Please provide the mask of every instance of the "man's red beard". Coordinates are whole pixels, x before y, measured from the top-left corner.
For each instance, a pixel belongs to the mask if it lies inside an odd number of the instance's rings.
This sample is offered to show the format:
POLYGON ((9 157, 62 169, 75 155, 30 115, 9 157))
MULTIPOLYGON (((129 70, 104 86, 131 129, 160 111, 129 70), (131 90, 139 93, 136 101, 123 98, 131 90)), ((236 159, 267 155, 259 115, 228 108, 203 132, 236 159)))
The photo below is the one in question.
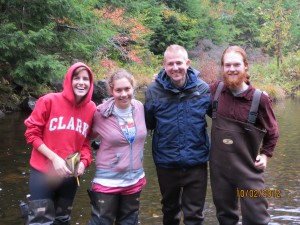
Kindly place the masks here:
POLYGON ((229 89, 233 90, 237 90, 241 87, 243 82, 246 81, 246 73, 240 73, 237 75, 233 75, 236 76, 236 79, 230 79, 228 75, 223 72, 222 74, 224 83, 229 89))

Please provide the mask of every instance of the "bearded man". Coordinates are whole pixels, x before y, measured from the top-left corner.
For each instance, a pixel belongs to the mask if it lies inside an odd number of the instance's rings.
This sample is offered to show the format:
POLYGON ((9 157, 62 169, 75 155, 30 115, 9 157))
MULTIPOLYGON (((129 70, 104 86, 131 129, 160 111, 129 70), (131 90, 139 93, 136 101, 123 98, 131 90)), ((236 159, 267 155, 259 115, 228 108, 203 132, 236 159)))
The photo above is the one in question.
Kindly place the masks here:
POLYGON ((237 46, 231 46, 224 51, 221 60, 223 82, 218 81, 210 85, 211 92, 212 112, 212 119, 210 167, 210 172, 212 192, 218 220, 221 225, 237 225, 239 221, 238 199, 240 199, 242 219, 242 225, 265 225, 269 223, 270 217, 267 211, 268 204, 266 198, 266 191, 264 183, 263 173, 267 165, 267 158, 272 156, 274 150, 279 136, 278 127, 272 108, 272 102, 269 96, 255 89, 250 83, 248 69, 249 65, 246 53, 243 49, 237 46))

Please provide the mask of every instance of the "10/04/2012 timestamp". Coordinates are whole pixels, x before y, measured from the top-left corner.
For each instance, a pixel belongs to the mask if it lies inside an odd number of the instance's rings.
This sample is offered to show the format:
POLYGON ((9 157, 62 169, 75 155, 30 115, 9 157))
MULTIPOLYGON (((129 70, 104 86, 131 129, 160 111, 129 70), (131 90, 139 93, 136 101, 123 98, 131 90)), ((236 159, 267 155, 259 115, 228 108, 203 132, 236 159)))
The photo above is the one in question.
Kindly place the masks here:
POLYGON ((262 190, 254 189, 237 189, 237 196, 240 198, 281 198, 281 191, 276 189, 260 189, 262 190))

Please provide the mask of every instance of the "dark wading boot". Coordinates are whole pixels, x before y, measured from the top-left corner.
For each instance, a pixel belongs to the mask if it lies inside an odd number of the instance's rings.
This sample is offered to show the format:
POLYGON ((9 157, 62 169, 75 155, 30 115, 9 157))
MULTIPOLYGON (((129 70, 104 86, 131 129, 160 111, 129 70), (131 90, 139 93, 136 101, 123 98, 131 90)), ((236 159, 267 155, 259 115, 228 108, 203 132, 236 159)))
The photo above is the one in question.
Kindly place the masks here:
POLYGON ((28 218, 25 224, 26 225, 52 225, 54 218, 55 213, 53 201, 49 199, 43 199, 39 200, 33 200, 29 202, 28 209, 28 218))
POLYGON ((100 193, 87 190, 88 193, 91 201, 90 201, 92 209, 91 212, 91 218, 87 225, 112 225, 116 216, 118 205, 118 195, 100 193))
POLYGON ((141 191, 137 193, 128 195, 122 195, 120 198, 119 203, 120 205, 116 220, 116 225, 137 225, 138 223, 138 218, 140 201, 139 199, 141 191))
POLYGON ((22 201, 21 202, 19 206, 21 214, 22 219, 23 217, 24 223, 25 225, 26 225, 26 224, 28 220, 29 208, 28 204, 22 201))
POLYGON ((61 198, 55 201, 55 219, 53 225, 70 225, 70 216, 72 208, 73 200, 71 199, 61 198))

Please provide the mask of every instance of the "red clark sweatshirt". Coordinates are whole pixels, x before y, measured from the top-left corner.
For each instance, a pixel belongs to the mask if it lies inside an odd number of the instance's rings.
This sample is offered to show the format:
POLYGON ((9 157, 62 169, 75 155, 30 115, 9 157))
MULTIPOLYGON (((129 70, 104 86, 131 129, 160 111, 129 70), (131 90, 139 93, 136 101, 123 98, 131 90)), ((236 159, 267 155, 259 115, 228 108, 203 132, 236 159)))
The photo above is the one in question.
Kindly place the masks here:
POLYGON ((68 70, 64 80, 63 91, 58 93, 50 93, 39 98, 32 113, 24 122, 27 127, 25 134, 27 143, 33 146, 30 162, 30 165, 34 168, 45 173, 52 169, 52 162, 36 149, 43 144, 44 144, 62 158, 64 159, 69 155, 75 152, 81 152, 81 160, 87 168, 90 165, 92 157, 88 135, 91 129, 94 113, 96 108, 95 103, 91 100, 93 92, 93 82, 94 80, 92 72, 86 64, 78 62, 71 66, 68 70), (72 87, 72 76, 77 67, 86 67, 90 74, 90 80, 91 84, 88 92, 84 99, 78 104, 76 102, 72 87))

